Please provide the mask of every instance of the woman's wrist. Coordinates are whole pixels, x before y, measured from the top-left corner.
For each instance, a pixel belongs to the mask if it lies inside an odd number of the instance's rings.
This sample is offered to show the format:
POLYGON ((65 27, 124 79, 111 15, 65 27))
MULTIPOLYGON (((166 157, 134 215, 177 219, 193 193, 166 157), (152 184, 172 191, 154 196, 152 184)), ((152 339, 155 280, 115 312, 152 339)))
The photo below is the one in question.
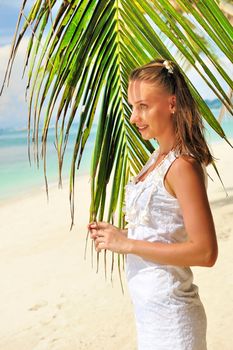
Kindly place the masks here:
POLYGON ((127 238, 127 240, 125 248, 125 254, 133 254, 135 245, 135 240, 133 239, 127 238))
POLYGON ((128 229, 121 229, 121 233, 125 236, 127 237, 128 233, 128 229))

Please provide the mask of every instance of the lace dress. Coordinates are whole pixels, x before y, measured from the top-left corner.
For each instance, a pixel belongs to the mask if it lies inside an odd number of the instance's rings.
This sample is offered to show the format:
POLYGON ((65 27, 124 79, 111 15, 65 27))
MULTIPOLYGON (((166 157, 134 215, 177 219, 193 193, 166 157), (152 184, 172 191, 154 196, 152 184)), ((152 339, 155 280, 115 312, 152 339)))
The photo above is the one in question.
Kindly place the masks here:
MULTIPOLYGON (((206 350, 206 317, 204 309, 198 294, 198 287, 193 284, 193 275, 190 267, 183 267, 153 263, 133 254, 128 254, 126 262, 126 275, 130 294, 134 306, 139 350, 206 350)), ((125 204, 126 218, 128 225, 128 237, 133 239, 167 243, 184 242, 187 238, 180 206, 176 198, 169 194, 164 185, 164 178, 166 173, 176 157, 175 151, 170 151, 162 162, 149 173, 144 181, 136 181, 155 161, 160 151, 156 150, 138 175, 131 180, 126 186, 125 204)))

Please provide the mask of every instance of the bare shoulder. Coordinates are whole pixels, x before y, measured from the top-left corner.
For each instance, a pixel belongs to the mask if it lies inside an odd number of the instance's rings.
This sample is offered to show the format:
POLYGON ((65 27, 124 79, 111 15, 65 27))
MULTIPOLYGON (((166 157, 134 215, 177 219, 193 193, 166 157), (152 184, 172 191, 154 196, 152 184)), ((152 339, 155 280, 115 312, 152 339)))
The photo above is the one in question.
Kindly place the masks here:
POLYGON ((194 174, 198 175, 203 176, 203 170, 201 165, 194 157, 190 156, 182 155, 184 156, 179 156, 173 163, 170 170, 171 170, 171 174, 176 175, 174 176, 182 175, 182 176, 194 174))
POLYGON ((201 164, 194 158, 190 156, 179 156, 173 163, 170 168, 167 174, 166 178, 168 186, 176 197, 179 196, 179 192, 187 191, 188 192, 198 190, 205 191, 205 186, 204 173, 201 164))

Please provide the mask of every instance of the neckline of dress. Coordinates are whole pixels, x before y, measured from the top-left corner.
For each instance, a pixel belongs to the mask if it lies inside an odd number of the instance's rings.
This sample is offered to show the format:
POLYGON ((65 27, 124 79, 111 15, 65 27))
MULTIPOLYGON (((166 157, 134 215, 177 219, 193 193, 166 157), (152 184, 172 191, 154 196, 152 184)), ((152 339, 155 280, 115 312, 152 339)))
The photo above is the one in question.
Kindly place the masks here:
POLYGON ((172 148, 161 161, 150 171, 144 179, 145 180, 138 180, 138 176, 139 177, 145 173, 151 165, 151 161, 154 160, 155 162, 157 158, 159 153, 159 149, 156 149, 151 155, 150 157, 139 173, 134 177, 134 184, 138 185, 137 184, 146 182, 147 178, 151 176, 151 173, 152 175, 154 171, 161 167, 165 160, 166 160, 173 150, 172 148))

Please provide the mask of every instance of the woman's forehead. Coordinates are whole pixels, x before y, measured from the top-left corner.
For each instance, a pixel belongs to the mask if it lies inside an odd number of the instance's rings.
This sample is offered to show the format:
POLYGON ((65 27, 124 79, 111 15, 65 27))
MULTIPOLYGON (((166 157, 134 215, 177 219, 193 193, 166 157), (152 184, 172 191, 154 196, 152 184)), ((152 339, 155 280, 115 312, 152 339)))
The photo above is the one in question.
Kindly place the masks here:
POLYGON ((152 99, 159 94, 163 93, 163 89, 153 83, 137 80, 133 81, 130 81, 128 87, 128 99, 129 103, 137 103, 143 100, 143 101, 152 99))

